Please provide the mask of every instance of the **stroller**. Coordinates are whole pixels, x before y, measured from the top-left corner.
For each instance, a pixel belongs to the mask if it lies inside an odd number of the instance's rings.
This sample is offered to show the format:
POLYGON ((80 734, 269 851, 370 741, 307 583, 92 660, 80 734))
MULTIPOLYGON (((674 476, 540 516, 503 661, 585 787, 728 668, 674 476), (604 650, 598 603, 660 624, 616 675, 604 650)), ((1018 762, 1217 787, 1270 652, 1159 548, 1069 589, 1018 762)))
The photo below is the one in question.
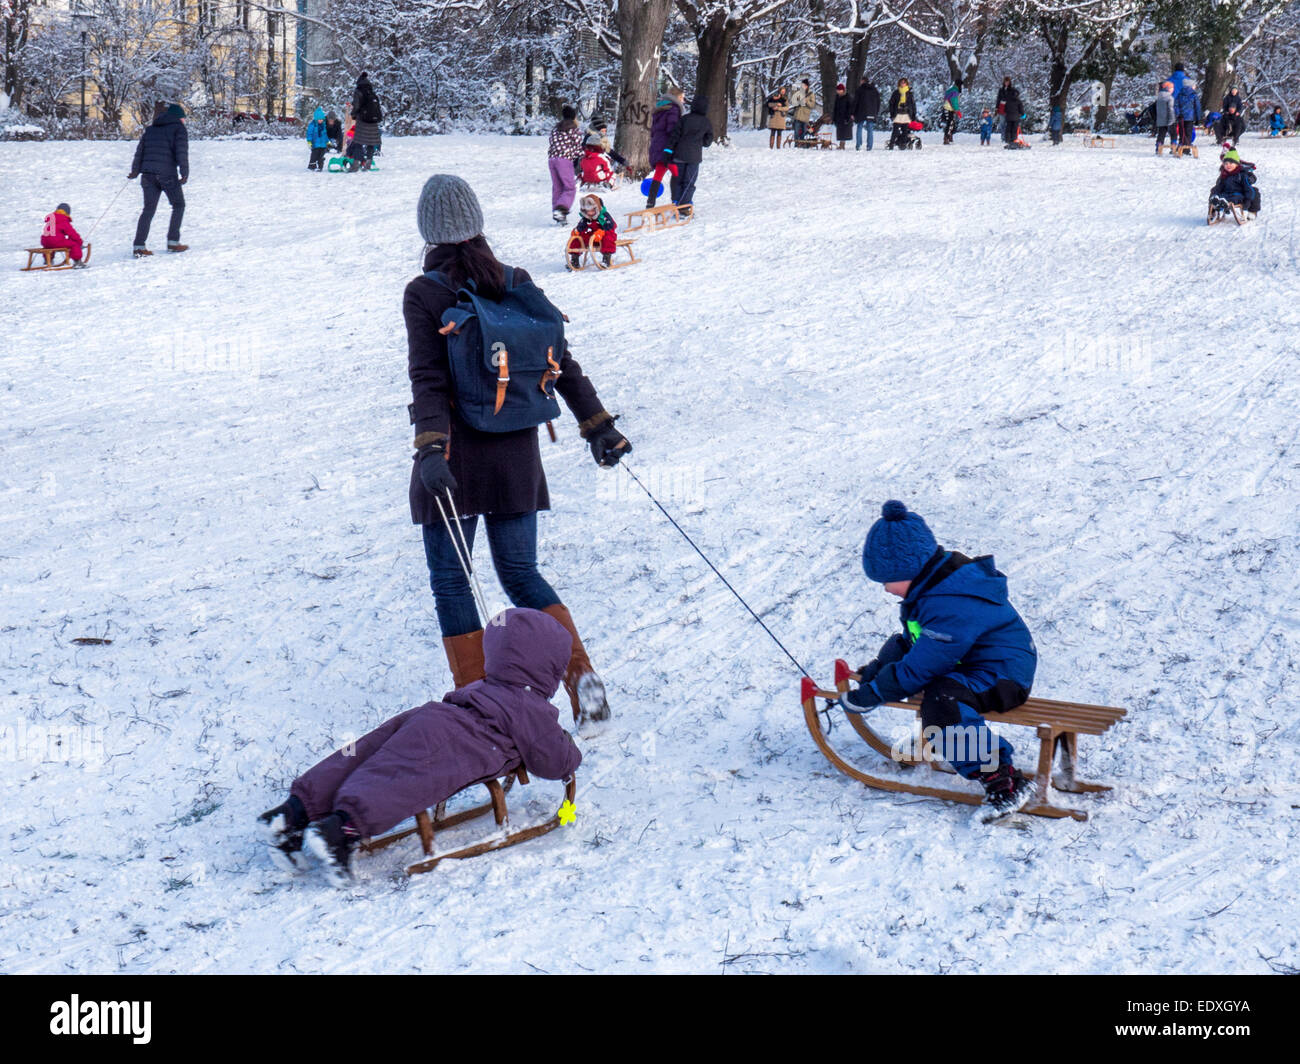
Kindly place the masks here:
POLYGON ((896 148, 900 150, 921 149, 922 143, 919 133, 924 129, 924 124, 916 119, 906 124, 894 124, 890 140, 886 147, 891 150, 896 148))

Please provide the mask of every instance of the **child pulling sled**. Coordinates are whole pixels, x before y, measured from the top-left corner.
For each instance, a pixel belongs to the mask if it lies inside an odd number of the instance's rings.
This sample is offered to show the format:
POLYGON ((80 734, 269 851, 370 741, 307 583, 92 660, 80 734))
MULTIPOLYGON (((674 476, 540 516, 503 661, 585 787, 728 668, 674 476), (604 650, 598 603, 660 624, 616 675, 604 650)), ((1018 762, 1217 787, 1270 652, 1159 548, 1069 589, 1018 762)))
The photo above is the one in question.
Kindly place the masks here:
POLYGON ((378 835, 417 813, 434 807, 470 785, 506 776, 520 768, 549 780, 572 777, 582 756, 558 720, 558 712, 551 703, 569 664, 573 641, 568 631, 550 615, 532 609, 508 609, 492 620, 482 637, 485 677, 391 719, 357 741, 327 757, 294 781, 285 802, 259 816, 272 861, 294 872, 308 868, 310 854, 331 884, 344 887, 351 878, 353 857, 363 838, 378 835))
POLYGON ((923 736, 941 758, 965 779, 978 780, 984 787, 989 812, 981 818, 987 823, 1004 818, 1029 804, 1036 790, 1031 779, 1013 768, 1011 743, 989 731, 983 715, 1009 711, 1028 699, 1036 668, 1036 649, 1026 624, 1008 601, 1006 579, 995 567, 991 555, 972 558, 940 547, 923 519, 897 500, 886 501, 864 544, 863 563, 867 578, 903 600, 899 611, 904 630, 886 641, 874 660, 859 669, 859 686, 842 696, 839 703, 846 712, 863 713, 879 705, 924 692, 920 710, 923 736))

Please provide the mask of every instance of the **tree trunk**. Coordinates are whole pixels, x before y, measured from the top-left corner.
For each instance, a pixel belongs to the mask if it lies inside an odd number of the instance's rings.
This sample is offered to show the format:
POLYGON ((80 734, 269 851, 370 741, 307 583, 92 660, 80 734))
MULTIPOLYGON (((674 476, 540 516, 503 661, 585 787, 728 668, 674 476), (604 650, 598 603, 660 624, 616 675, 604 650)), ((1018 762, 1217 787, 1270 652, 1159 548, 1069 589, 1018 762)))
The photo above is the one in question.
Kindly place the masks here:
MULTIPOLYGON (((835 87, 839 80, 835 51, 827 45, 825 34, 817 33, 818 79, 821 87, 819 103, 819 108, 814 109, 829 118, 835 96, 835 87)), ((815 27, 826 26, 827 20, 824 0, 809 0, 809 10, 815 27)))
POLYGON ((741 26, 727 19, 726 12, 718 10, 696 32, 698 56, 694 94, 708 100, 708 114, 713 127, 715 140, 725 142, 727 135, 728 105, 728 68, 733 46, 741 26))
MULTIPOLYGON (((649 142, 653 108, 655 102, 662 40, 674 0, 625 0, 618 4, 617 13, 621 52, 620 94, 615 149, 627 159, 630 176, 639 178, 649 171, 649 142)), ((723 67, 725 75, 725 52, 723 67)))
POLYGON ((848 77, 846 85, 849 96, 854 95, 864 73, 872 35, 868 32, 856 38, 851 50, 848 77))
POLYGON ((1201 86, 1202 90, 1201 102, 1203 111, 1217 110, 1233 79, 1234 73, 1230 67, 1225 56, 1211 56, 1206 64, 1205 75, 1201 86))

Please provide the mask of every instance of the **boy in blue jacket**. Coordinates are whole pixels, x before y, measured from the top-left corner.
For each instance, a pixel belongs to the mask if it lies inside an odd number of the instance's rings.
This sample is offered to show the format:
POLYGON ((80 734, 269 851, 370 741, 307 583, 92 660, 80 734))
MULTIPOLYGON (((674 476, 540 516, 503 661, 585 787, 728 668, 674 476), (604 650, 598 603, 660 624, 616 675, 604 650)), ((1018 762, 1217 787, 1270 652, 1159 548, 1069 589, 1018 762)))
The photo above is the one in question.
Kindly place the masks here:
POLYGON ((323 171, 326 150, 330 143, 330 138, 326 129, 326 115, 322 107, 316 107, 312 119, 307 125, 305 134, 310 150, 308 170, 323 171))
POLYGON ((986 108, 982 113, 979 125, 980 143, 981 146, 986 146, 991 144, 991 138, 993 130, 993 118, 990 111, 986 108))
POLYGON ((846 712, 859 712, 924 691, 920 712, 923 735, 959 775, 982 783, 990 810, 984 822, 996 821, 1024 807, 1035 796, 1033 780, 1013 769, 1011 744, 990 731, 981 714, 1005 712, 1023 703, 1029 697, 1038 658, 1028 627, 1008 601, 1006 577, 995 568, 992 556, 973 558, 940 547, 923 519, 897 500, 886 501, 863 546, 863 564, 868 579, 901 598, 900 615, 905 630, 887 640, 874 661, 860 668, 860 685, 839 700, 846 712))

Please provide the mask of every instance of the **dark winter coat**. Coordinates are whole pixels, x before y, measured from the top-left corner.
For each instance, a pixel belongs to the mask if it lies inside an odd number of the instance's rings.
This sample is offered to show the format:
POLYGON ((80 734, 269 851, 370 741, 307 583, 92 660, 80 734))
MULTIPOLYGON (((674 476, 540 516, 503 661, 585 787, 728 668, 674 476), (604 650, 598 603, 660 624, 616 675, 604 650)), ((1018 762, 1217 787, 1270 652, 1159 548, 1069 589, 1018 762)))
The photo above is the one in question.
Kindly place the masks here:
POLYGON ((1212 194, 1244 204, 1250 203, 1253 193, 1253 185, 1244 167, 1238 166, 1236 170, 1231 172, 1221 169, 1217 180, 1212 190, 1212 194))
POLYGON ((183 122, 178 116, 165 112, 156 118, 145 130, 137 146, 131 169, 133 174, 151 173, 165 180, 174 179, 178 176, 183 180, 189 177, 188 135, 183 122))
POLYGON ((682 109, 672 97, 665 97, 657 101, 652 117, 649 153, 649 160, 652 166, 656 164, 667 146, 672 132, 682 118, 682 109))
POLYGON ((931 681, 946 676, 957 680, 976 692, 986 690, 1005 678, 1028 690, 1032 687, 1037 661, 1036 648, 1026 625, 1008 600, 1006 577, 996 569, 991 555, 970 559, 958 553, 939 551, 927 562, 900 605, 900 618, 911 647, 902 659, 882 667, 872 684, 885 701, 895 701, 922 690, 931 681))
POLYGON ((1024 117, 1024 107, 1019 92, 1014 86, 1002 88, 998 95, 997 102, 1004 107, 1004 115, 1010 120, 1017 123, 1024 117))
POLYGON ((834 99, 832 116, 836 131, 836 139, 840 141, 847 141, 852 135, 853 115, 851 98, 846 94, 842 95, 837 94, 834 99))
MULTIPOLYGON (((446 338, 439 334, 442 314, 457 302, 452 291, 421 275, 410 282, 404 291, 403 312, 408 336, 408 369, 413 395, 411 412, 416 438, 425 433, 439 433, 449 437, 448 463, 458 486, 453 499, 460 514, 514 514, 549 509, 549 495, 542 467, 537 427, 509 433, 482 433, 468 426, 453 409, 453 390, 446 338)), ((560 361, 561 372, 555 388, 581 426, 589 426, 608 418, 594 388, 566 346, 560 361)), ((441 525, 438 510, 418 475, 418 464, 413 464, 409 492, 412 523, 441 525)), ((427 252, 425 270, 447 270, 455 255, 448 245, 438 245, 427 252)), ((516 284, 530 278, 525 270, 515 269, 516 284)))
POLYGON ((378 96, 367 76, 363 74, 358 80, 352 100, 352 118, 359 124, 363 122, 376 124, 382 121, 383 116, 378 96))
POLYGON ((672 160, 678 163, 700 163, 702 159, 702 150, 711 144, 713 139, 713 129, 707 116, 708 102, 706 98, 698 96, 692 102, 690 110, 675 127, 669 137, 667 149, 672 151, 672 160))
POLYGON ((878 116, 880 107, 880 96, 879 91, 873 84, 869 83, 860 84, 855 95, 852 114, 855 121, 875 121, 878 116))
POLYGON ((581 764, 581 754, 558 721, 558 710, 548 701, 555 695, 570 659, 573 638, 561 624, 543 612, 510 608, 484 630, 485 678, 385 722, 352 745, 333 754, 299 777, 290 788, 313 820, 340 809, 364 836, 373 836, 479 782, 505 776, 521 766, 542 779, 566 779, 581 764))
POLYGON ((1201 115, 1200 100, 1195 90, 1185 86, 1176 93, 1175 101, 1177 116, 1180 120, 1191 121, 1198 121, 1201 115))
POLYGON ((353 141, 356 145, 364 147, 369 146, 379 147, 381 143, 380 129, 378 123, 357 120, 354 127, 353 141))
POLYGON ((1245 104, 1239 92, 1234 89, 1223 97, 1221 112, 1226 115, 1231 107, 1235 107, 1237 114, 1245 116, 1245 104))
POLYGON ((327 116, 325 123, 325 130, 328 142, 333 144, 339 152, 343 150, 343 126, 341 120, 336 116, 327 116))
MULTIPOLYGON (((1016 99, 1016 107, 1019 108, 1019 97, 1018 92, 1013 85, 1003 85, 999 90, 996 97, 996 105, 995 109, 997 113, 1006 114, 1010 113, 1010 108, 1007 107, 1008 100, 1011 95, 1015 95, 1016 99)), ((1014 117, 1018 119, 1021 116, 1017 113, 1014 117)))
POLYGON ((904 113, 913 121, 917 119, 915 91, 909 87, 904 101, 901 90, 895 89, 890 98, 889 105, 889 114, 892 122, 904 113))

